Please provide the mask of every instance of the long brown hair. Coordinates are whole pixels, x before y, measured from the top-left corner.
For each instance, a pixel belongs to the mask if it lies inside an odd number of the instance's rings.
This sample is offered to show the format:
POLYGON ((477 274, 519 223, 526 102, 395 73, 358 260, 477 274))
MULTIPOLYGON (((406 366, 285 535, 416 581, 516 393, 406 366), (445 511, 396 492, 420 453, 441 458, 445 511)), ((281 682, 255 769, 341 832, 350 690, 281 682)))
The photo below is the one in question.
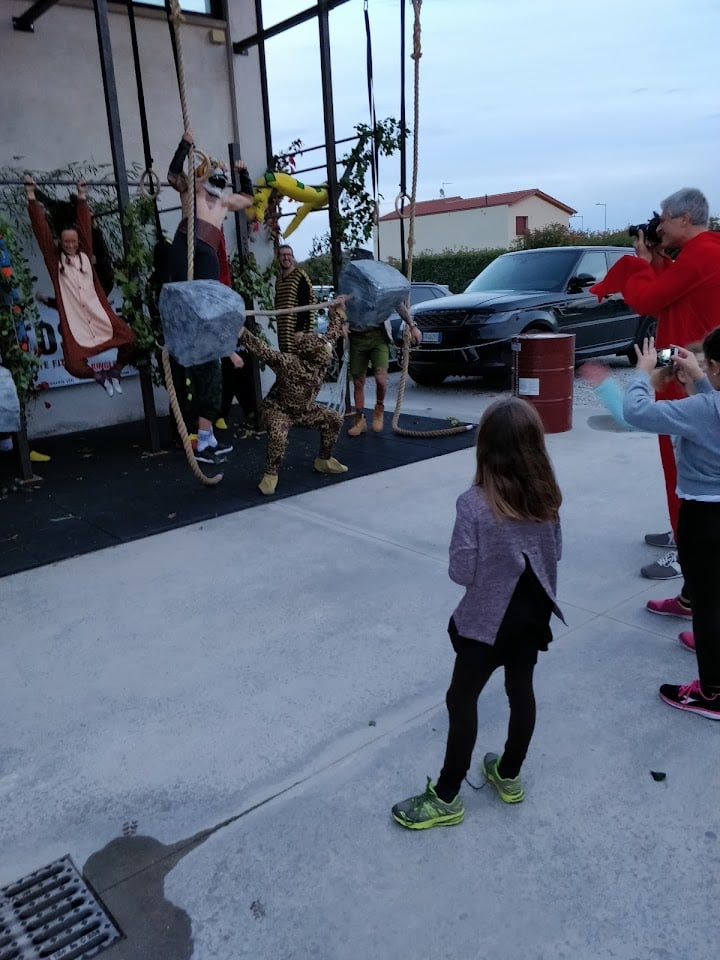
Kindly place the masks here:
POLYGON ((533 406, 520 398, 510 397, 497 400, 485 410, 478 429, 476 445, 477 469, 474 483, 482 488, 493 511, 499 518, 542 521, 557 519, 562 497, 545 444, 543 425, 539 415, 533 406))

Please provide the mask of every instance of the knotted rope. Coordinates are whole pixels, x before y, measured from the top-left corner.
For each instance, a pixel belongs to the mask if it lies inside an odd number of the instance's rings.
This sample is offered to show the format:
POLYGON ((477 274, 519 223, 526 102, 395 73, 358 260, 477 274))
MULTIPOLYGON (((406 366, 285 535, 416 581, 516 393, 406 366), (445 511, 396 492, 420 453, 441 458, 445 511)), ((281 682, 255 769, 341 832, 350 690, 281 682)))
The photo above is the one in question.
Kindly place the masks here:
MULTIPOLYGON (((161 356, 166 386, 172 411, 187 460, 193 474, 204 485, 215 485, 222 480, 224 474, 220 473, 212 477, 207 477, 200 468, 195 456, 175 390, 169 354, 166 347, 163 347, 161 356)), ((181 12, 178 0, 170 0, 170 10, 169 18, 175 40, 176 58, 176 67, 184 130, 191 130, 186 92, 181 31, 181 26, 185 19, 181 12)), ((194 280, 195 214, 195 149, 191 142, 188 157, 188 192, 187 241, 187 280, 194 280)), ((203 155, 203 160, 209 165, 203 155)))
MULTIPOLYGON (((422 0, 413 0, 414 19, 413 36, 414 83, 413 150, 413 164, 409 215, 407 271, 407 279, 411 283, 415 238, 415 215, 419 160, 419 118, 420 60, 422 55, 421 42, 421 21, 420 16, 422 0)), ((467 424, 430 431, 416 431, 403 428, 398 426, 407 380, 410 354, 411 320, 407 304, 401 304, 397 311, 405 322, 404 326, 401 359, 401 376, 392 421, 393 432, 401 436, 429 438, 460 434, 474 429, 473 425, 467 424)), ((401 216, 398 206, 404 198, 400 194, 396 201, 396 209, 401 216)))

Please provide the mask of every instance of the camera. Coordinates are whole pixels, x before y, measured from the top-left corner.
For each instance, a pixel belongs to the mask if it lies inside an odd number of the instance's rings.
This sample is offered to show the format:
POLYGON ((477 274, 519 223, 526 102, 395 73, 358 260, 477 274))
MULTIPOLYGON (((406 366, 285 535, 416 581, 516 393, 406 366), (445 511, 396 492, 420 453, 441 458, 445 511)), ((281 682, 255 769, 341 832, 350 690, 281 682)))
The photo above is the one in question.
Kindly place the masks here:
POLYGON ((628 233, 630 237, 639 237, 639 231, 643 232, 645 243, 650 246, 661 244, 661 239, 657 233, 657 229, 660 223, 660 215, 655 211, 653 211, 653 216, 648 222, 635 225, 628 226, 628 233))
POLYGON ((677 351, 675 347, 658 350, 658 357, 657 361, 659 366, 666 366, 671 364, 677 355, 677 351))

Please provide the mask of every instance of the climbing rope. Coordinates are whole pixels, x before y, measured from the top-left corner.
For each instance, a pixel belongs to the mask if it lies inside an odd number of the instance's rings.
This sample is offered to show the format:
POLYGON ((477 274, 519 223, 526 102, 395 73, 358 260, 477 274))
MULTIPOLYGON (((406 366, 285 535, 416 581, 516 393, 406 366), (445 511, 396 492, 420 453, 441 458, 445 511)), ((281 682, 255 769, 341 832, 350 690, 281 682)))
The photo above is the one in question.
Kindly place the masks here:
MULTIPOLYGON (((414 82, 413 157, 412 183, 410 197, 406 198, 403 191, 396 200, 396 210, 399 216, 404 216, 401 207, 404 199, 409 199, 409 223, 407 245, 407 279, 411 284, 415 236, 414 232, 419 160, 419 94, 421 46, 421 24, 420 15, 422 0, 413 0, 414 19, 413 38, 414 82)), ((407 304, 401 304, 398 311, 404 321, 404 325, 401 360, 401 376, 392 421, 393 432, 401 436, 428 438, 456 435, 475 429, 473 424, 467 424, 430 431, 416 431, 398 427, 408 374, 411 334, 411 320, 407 304)))
MULTIPOLYGON (((164 346, 161 355, 166 386, 171 408, 186 457, 193 474, 204 485, 215 485, 222 480, 223 474, 219 473, 212 477, 207 477, 200 468, 195 456, 175 390, 169 354, 164 346)), ((181 31, 181 25, 185 22, 178 0, 169 0, 166 6, 173 44, 184 130, 191 130, 186 92, 181 31)), ((188 192, 187 241, 187 278, 190 282, 194 277, 195 217, 195 154, 201 155, 191 143, 188 155, 188 192)), ((209 176, 209 162, 206 156, 201 154, 206 170, 209 176)))

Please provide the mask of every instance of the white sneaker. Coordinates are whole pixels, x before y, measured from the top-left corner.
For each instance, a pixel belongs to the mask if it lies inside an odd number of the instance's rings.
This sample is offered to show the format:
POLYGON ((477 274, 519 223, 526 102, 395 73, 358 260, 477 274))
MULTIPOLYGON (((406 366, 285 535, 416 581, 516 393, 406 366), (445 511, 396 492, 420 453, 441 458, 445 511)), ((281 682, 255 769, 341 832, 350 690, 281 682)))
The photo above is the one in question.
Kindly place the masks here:
POLYGON ((110 379, 104 378, 104 379, 96 381, 105 391, 109 397, 114 397, 114 389, 112 383, 110 379))
POLYGON ((120 380, 115 377, 111 378, 111 383, 114 389, 117 394, 122 395, 123 391, 120 380))
POLYGON ((645 566, 641 568, 641 575, 646 578, 656 580, 664 580, 683 577, 682 571, 678 561, 678 552, 675 550, 669 552, 653 563, 645 566))

